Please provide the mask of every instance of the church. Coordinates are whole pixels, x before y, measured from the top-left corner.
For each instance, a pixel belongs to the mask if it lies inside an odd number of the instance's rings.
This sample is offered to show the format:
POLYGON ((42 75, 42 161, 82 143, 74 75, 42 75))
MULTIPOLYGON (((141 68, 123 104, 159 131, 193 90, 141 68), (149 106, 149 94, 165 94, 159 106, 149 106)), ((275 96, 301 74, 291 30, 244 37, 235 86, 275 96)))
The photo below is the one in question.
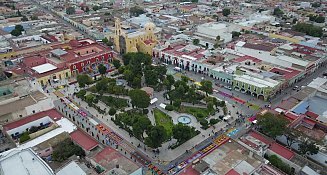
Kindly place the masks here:
POLYGON ((154 33, 155 27, 157 26, 151 22, 146 23, 143 28, 139 29, 131 29, 129 28, 131 27, 122 25, 122 24, 119 18, 116 18, 115 23, 115 29, 114 40, 115 50, 121 54, 122 54, 130 52, 139 52, 146 53, 151 55, 152 54, 152 50, 156 45, 157 43, 157 39, 154 33))

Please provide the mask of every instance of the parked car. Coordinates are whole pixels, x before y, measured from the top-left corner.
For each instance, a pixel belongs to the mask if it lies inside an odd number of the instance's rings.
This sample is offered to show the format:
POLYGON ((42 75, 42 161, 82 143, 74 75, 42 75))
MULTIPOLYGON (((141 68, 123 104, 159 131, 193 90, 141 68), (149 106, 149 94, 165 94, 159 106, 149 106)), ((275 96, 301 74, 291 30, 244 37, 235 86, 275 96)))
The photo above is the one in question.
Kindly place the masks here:
POLYGON ((294 85, 293 90, 298 90, 299 88, 299 86, 295 86, 294 85))

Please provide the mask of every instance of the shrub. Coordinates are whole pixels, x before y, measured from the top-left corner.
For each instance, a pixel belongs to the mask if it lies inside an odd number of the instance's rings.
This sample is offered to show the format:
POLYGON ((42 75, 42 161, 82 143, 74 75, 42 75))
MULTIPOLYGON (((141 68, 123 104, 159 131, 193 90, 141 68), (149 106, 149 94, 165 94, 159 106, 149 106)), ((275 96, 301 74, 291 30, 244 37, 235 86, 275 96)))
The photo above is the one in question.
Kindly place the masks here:
POLYGON ((219 121, 219 119, 210 119, 210 125, 213 125, 218 123, 219 121))
POLYGON ((84 97, 86 94, 86 90, 80 90, 77 94, 76 92, 76 96, 79 98, 84 99, 84 97))
POLYGON ((200 125, 201 124, 203 129, 207 129, 208 127, 208 121, 206 119, 202 118, 198 121, 200 121, 200 125))
POLYGON ((28 133, 29 132, 26 132, 22 133, 22 134, 19 139, 20 144, 21 143, 25 142, 30 139, 30 137, 28 133))
POLYGON ((174 107, 172 105, 168 105, 164 108, 169 111, 173 111, 174 107))
POLYGON ((149 111, 149 110, 145 108, 144 110, 143 108, 143 114, 147 115, 149 111))
POLYGON ((116 114, 116 109, 114 108, 110 108, 109 112, 109 116, 110 115, 112 116, 116 114))
POLYGON ((271 164, 284 172, 288 174, 293 174, 292 169, 289 165, 284 163, 280 158, 275 155, 267 156, 268 155, 264 156, 268 159, 271 164))
POLYGON ((80 147, 74 144, 70 139, 66 139, 57 146, 55 147, 52 155, 53 159, 54 160, 59 162, 63 162, 63 161, 68 159, 70 156, 75 155, 83 157, 85 156, 85 151, 80 147))
POLYGON ((196 117, 200 119, 204 118, 204 115, 202 113, 198 113, 197 112, 196 117))
POLYGON ((38 131, 40 129, 38 127, 34 126, 33 126, 29 129, 29 133, 34 133, 38 131))
POLYGON ((173 102, 173 106, 177 107, 175 108, 180 108, 181 104, 181 100, 177 99, 173 102))

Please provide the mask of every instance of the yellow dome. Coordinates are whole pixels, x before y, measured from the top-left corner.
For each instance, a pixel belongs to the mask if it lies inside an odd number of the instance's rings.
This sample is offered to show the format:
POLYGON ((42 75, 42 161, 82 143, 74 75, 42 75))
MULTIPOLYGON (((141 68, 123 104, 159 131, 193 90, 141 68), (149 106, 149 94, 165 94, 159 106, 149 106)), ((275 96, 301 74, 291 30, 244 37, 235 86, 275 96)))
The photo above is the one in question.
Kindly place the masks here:
POLYGON ((138 49, 136 47, 132 47, 131 50, 131 52, 138 52, 138 49))
POLYGON ((146 23, 144 26, 145 30, 152 30, 156 27, 154 23, 150 22, 146 23))

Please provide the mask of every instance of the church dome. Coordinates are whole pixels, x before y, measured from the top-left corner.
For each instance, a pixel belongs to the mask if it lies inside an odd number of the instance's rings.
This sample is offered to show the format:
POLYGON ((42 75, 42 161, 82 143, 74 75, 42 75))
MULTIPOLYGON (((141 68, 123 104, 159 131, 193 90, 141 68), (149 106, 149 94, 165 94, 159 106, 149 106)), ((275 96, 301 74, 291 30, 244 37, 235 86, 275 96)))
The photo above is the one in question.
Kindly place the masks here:
POLYGON ((138 49, 136 47, 132 47, 131 50, 131 52, 138 52, 138 49))
POLYGON ((156 27, 154 23, 150 22, 149 22, 145 24, 144 27, 145 30, 154 30, 155 26, 156 27))

